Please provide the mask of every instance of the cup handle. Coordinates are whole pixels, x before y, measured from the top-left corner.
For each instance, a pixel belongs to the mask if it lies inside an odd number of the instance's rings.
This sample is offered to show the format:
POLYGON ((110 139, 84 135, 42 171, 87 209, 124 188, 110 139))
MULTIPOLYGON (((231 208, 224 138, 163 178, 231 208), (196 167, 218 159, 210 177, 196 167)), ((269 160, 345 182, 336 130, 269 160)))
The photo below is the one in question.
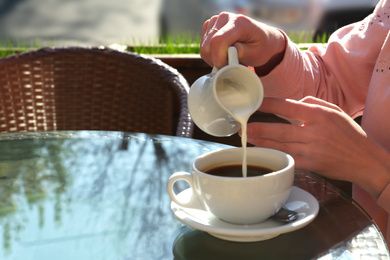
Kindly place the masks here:
POLYGON ((186 172, 176 172, 169 177, 167 185, 167 190, 170 197, 173 202, 182 207, 189 208, 199 208, 199 207, 203 208, 200 203, 195 194, 194 193, 192 176, 190 173, 186 172), (180 180, 186 181, 190 186, 191 191, 192 189, 192 194, 191 198, 187 201, 180 201, 175 193, 173 189, 173 185, 180 180))

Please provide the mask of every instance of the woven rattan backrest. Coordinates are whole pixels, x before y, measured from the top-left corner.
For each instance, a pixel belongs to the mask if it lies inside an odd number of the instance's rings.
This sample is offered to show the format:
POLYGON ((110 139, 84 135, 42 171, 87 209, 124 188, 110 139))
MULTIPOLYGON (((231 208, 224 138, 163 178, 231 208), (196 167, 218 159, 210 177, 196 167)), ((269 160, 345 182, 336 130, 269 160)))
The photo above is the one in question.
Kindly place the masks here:
POLYGON ((189 115, 187 105, 188 83, 177 71, 159 60, 131 53, 126 53, 104 48, 70 47, 72 48, 47 48, 13 55, 0 59, 0 132, 12 132, 64 130, 107 130, 175 135, 188 137, 192 135, 193 124, 189 115))

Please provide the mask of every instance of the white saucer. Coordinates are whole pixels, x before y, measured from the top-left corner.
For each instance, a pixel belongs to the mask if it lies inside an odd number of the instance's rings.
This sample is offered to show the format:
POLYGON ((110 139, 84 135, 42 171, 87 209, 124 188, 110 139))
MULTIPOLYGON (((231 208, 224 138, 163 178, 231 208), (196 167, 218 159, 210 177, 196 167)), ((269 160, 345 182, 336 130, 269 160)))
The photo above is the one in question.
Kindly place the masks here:
MULTIPOLYGON (((247 225, 241 225, 228 223, 221 220, 209 212, 202 208, 185 208, 180 206, 173 202, 171 202, 171 209, 175 217, 181 222, 186 225, 199 230, 207 232, 211 235, 225 240, 241 242, 250 242, 266 240, 277 236, 281 234, 293 231, 302 228, 314 220, 318 213, 319 209, 318 201, 309 193, 299 188, 294 186, 291 191, 290 196, 284 207, 291 210, 297 211, 299 216, 298 219, 290 223, 285 223, 270 219, 259 224, 247 225)), ((191 189, 189 188, 178 194, 179 200, 188 200, 192 193, 191 189)))

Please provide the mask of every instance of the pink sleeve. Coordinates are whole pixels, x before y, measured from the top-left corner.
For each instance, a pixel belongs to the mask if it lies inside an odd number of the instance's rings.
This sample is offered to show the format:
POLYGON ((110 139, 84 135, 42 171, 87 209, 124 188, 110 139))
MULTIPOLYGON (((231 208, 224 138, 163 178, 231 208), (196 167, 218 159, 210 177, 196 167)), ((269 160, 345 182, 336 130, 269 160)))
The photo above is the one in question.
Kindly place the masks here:
POLYGON ((389 213, 390 213, 390 183, 382 192, 378 199, 377 198, 377 203, 378 205, 389 213))
POLYGON ((277 67, 266 76, 261 78, 265 89, 265 95, 270 96, 284 98, 300 99, 306 96, 315 96, 338 105, 346 112, 352 116, 356 116, 361 115, 363 110, 367 92, 375 64, 388 30, 383 28, 379 23, 372 23, 378 17, 374 14, 362 21, 342 28, 333 34, 330 39, 326 48, 315 45, 310 48, 306 51, 300 51, 297 45, 288 40, 284 59, 277 67))

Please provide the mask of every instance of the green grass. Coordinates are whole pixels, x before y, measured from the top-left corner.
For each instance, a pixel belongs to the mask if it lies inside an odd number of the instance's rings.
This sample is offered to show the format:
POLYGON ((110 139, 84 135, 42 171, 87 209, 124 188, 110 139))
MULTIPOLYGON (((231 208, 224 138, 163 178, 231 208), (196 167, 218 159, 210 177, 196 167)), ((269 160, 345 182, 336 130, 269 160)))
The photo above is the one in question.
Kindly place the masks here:
POLYGON ((298 44, 305 43, 319 43, 323 44, 327 43, 328 40, 330 35, 326 33, 323 33, 323 34, 316 37, 316 39, 313 39, 312 35, 306 32, 290 32, 292 33, 288 33, 289 38, 294 42, 298 44))
POLYGON ((143 43, 136 45, 127 47, 127 50, 130 51, 143 54, 200 54, 200 36, 193 37, 189 35, 180 35, 182 36, 173 37, 169 36, 164 39, 161 39, 157 42, 143 43))
MULTIPOLYGON (((143 54, 200 54, 200 36, 193 37, 186 35, 182 35, 174 38, 172 37, 168 37, 165 39, 161 39, 157 42, 146 43, 128 47, 127 50, 130 51, 143 54)), ((329 38, 329 34, 325 33, 321 35, 314 39, 310 33, 304 32, 292 32, 288 34, 290 39, 294 42, 298 44, 305 43, 307 44, 312 43, 318 43, 325 44, 329 38)))
MULTIPOLYGON (((200 36, 195 37, 187 35, 182 35, 175 37, 167 37, 158 41, 153 41, 139 44, 127 47, 127 51, 143 54, 200 54, 200 36)), ((31 43, 27 43, 23 42, 15 44, 10 41, 0 41, 0 58, 11 54, 23 52, 30 50, 38 49, 42 47, 51 47, 60 46, 53 41, 48 43, 43 43, 38 40, 36 40, 31 43)), ((326 43, 328 39, 329 35, 325 34, 314 40, 312 38, 309 34, 302 32, 288 33, 291 40, 296 43, 326 43)))
POLYGON ((4 40, 6 41, 0 41, 0 57, 2 57, 13 54, 41 48, 42 46, 46 46, 47 47, 51 45, 52 46, 56 46, 52 44, 54 43, 48 44, 42 44, 40 40, 34 40, 34 41, 30 43, 22 42, 17 42, 16 44, 8 40, 4 40))
MULTIPOLYGON (((175 38, 169 37, 158 42, 154 42, 136 45, 137 46, 129 46, 126 50, 130 51, 143 54, 200 54, 200 36, 194 38, 190 36, 184 35, 175 38)), ((294 42, 298 44, 303 43, 320 43, 325 44, 328 40, 329 36, 328 34, 324 34, 314 40, 311 35, 311 34, 303 32, 293 32, 288 34, 289 38, 294 42)))

